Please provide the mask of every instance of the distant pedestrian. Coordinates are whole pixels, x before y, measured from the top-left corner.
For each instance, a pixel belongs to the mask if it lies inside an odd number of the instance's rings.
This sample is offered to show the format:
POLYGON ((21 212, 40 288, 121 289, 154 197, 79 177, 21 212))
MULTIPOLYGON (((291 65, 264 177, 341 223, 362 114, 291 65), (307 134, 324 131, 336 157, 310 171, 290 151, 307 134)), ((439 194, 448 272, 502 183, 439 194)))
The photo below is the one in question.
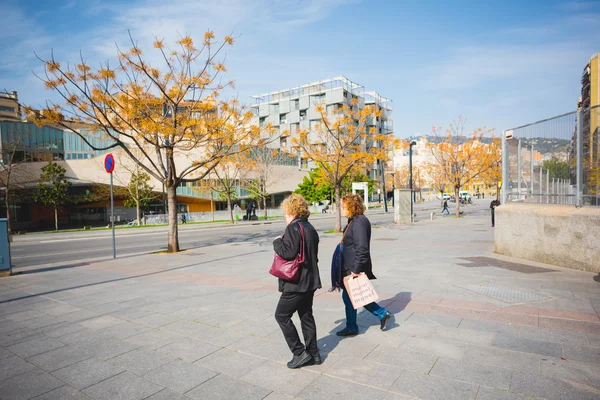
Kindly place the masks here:
POLYGON ((186 214, 184 212, 181 216, 181 220, 182 224, 186 224, 187 222, 186 214))
POLYGON ((275 318, 293 355, 292 360, 287 363, 288 368, 298 368, 304 365, 313 364, 321 364, 322 360, 317 345, 316 325, 313 315, 313 300, 315 291, 321 287, 318 265, 318 251, 319 237, 317 231, 308 221, 309 214, 308 204, 302 196, 297 194, 291 194, 281 205, 287 224, 284 235, 275 239, 273 243, 275 253, 286 260, 293 260, 304 250, 304 263, 300 266, 299 279, 293 282, 279 278, 278 283, 281 296, 275 311, 275 318), (291 317, 296 311, 299 317, 304 340, 304 345, 301 341, 291 317), (304 237, 304 249, 300 249, 302 233, 298 225, 302 226, 304 237))
POLYGON ((441 213, 442 214, 443 214, 445 210, 449 216, 449 213, 450 215, 448 207, 448 203, 447 200, 444 200, 443 205, 443 209, 441 213))
POLYGON ((253 203, 252 201, 249 201, 246 206, 246 220, 249 221, 252 219, 252 213, 254 208, 253 203))
MULTIPOLYGON (((334 288, 340 288, 342 292, 342 298, 345 305, 346 327, 335 334, 339 336, 356 336, 359 332, 357 321, 357 311, 353 306, 349 296, 343 283, 343 278, 350 275, 355 277, 363 273, 370 279, 376 279, 372 271, 372 264, 370 252, 371 228, 370 222, 364 214, 365 208, 362 198, 358 195, 350 194, 343 197, 341 201, 341 212, 343 216, 348 218, 348 223, 344 231, 342 242, 342 260, 341 271, 332 271, 332 283, 334 288), (334 273, 338 276, 333 277, 334 273)), ((385 329, 392 315, 387 310, 373 301, 363 307, 379 319, 381 331, 385 329)))
POLYGON ((494 200, 490 203, 491 215, 491 226, 494 227, 495 225, 495 208, 500 205, 500 201, 498 200, 494 200))

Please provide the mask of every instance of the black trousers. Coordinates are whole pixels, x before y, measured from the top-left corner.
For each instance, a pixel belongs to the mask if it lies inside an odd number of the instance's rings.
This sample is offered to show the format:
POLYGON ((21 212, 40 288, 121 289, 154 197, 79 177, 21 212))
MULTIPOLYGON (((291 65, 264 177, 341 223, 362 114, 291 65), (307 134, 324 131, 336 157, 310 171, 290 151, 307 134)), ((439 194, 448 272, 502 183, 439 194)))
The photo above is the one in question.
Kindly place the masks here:
POLYGON ((293 354, 298 356, 302 354, 305 349, 311 353, 318 352, 316 326, 312 310, 313 305, 314 291, 303 293, 296 293, 284 292, 282 293, 275 312, 275 318, 279 325, 286 341, 293 354), (305 344, 301 342, 298 332, 291 318, 295 312, 298 312, 305 344))
POLYGON ((495 212, 492 208, 491 215, 491 219, 492 227, 494 227, 495 223, 495 212))

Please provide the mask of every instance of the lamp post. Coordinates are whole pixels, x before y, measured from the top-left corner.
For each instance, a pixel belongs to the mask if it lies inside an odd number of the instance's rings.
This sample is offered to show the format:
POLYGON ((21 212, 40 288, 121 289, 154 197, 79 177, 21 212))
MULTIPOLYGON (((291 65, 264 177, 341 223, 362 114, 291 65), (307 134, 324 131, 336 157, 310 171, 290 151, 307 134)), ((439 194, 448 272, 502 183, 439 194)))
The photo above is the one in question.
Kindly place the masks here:
POLYGON ((393 172, 390 174, 392 178, 392 206, 394 209, 395 205, 395 173, 393 172))
POLYGON ((412 147, 417 144, 414 140, 410 142, 409 149, 409 183, 411 202, 411 222, 413 222, 413 218, 414 214, 413 209, 413 183, 412 162, 412 147))

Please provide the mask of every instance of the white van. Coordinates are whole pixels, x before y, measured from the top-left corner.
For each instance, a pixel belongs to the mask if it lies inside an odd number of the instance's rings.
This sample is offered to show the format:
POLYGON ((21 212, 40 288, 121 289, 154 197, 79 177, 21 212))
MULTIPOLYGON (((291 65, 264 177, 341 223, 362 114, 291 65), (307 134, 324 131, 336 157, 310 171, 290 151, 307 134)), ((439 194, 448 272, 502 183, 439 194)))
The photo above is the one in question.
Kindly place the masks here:
POLYGON ((459 197, 465 199, 467 201, 468 201, 472 198, 471 197, 468 192, 469 191, 460 191, 459 193, 459 197))

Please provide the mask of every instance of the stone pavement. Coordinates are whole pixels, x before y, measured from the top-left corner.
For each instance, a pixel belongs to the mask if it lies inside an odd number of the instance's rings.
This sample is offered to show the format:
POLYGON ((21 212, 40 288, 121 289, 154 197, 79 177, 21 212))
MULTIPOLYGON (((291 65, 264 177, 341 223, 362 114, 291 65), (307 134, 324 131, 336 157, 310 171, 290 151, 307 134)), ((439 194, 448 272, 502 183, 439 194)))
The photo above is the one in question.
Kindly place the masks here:
MULTIPOLYGON (((343 326, 344 312, 340 294, 319 290, 314 305, 320 347, 325 358, 324 364, 290 371, 284 364, 292 357, 272 315, 278 299, 275 279, 268 274, 273 252, 269 241, 228 244, 191 250, 175 255, 146 255, 68 267, 29 269, 22 274, 0 280, 0 400, 31 399, 328 399, 473 399, 484 400, 525 399, 600 399, 600 286, 590 274, 493 255, 493 233, 485 210, 460 220, 448 217, 421 221, 411 227, 389 224, 373 228, 372 253, 380 302, 395 313, 387 331, 380 332, 377 320, 368 313, 359 313, 360 336, 341 339, 333 334, 343 326)), ((321 234, 320 256, 322 281, 328 288, 330 256, 340 235, 321 234)))

